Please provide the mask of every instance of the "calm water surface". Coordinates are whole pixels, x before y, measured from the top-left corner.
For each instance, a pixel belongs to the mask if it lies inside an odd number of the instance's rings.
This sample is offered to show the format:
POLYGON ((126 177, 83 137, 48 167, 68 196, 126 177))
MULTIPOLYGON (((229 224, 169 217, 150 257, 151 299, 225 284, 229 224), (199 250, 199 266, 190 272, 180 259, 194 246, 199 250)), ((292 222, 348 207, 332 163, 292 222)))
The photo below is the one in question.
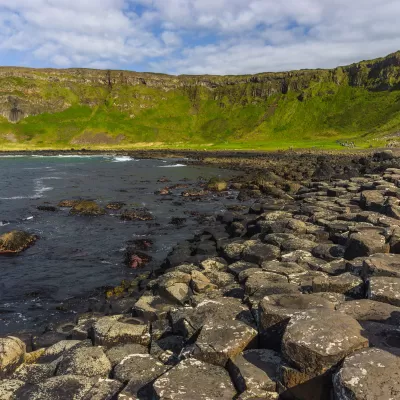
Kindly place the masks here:
POLYGON ((186 178, 188 183, 194 187, 199 177, 208 178, 218 175, 225 177, 232 176, 234 172, 208 167, 186 166, 184 160, 135 160, 128 157, 102 156, 62 156, 54 157, 34 156, 24 157, 0 157, 0 234, 14 229, 25 230, 41 237, 34 246, 17 256, 10 257, 0 256, 0 334, 43 327, 50 321, 59 317, 58 305, 67 299, 88 296, 98 288, 117 284, 123 279, 133 277, 136 272, 126 267, 123 262, 125 248, 129 240, 146 237, 154 239, 154 246, 151 253, 155 260, 154 265, 161 262, 172 247, 181 240, 191 237, 199 227, 196 221, 185 213, 192 211, 204 213, 214 213, 223 210, 230 201, 225 198, 214 196, 200 202, 195 202, 182 198, 180 189, 173 191, 173 195, 165 197, 153 194, 156 190, 168 185, 180 183, 186 178), (110 211, 107 215, 98 217, 70 216, 68 208, 54 212, 39 211, 36 206, 46 204, 57 205, 61 199, 94 199, 104 207, 109 201, 122 201, 129 207, 147 207, 155 219, 149 222, 122 222, 117 211, 110 211), (187 217, 187 222, 180 230, 168 223, 172 217, 187 217), (157 180, 165 175, 171 183, 158 183, 157 180))

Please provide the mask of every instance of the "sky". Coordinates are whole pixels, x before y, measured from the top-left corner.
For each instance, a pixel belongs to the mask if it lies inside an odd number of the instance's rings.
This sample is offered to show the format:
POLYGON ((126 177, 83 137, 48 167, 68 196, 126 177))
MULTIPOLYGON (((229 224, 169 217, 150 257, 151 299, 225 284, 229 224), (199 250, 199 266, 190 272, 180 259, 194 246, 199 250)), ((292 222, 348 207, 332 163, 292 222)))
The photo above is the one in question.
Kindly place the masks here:
POLYGON ((77 67, 158 72, 173 74, 246 74, 271 71, 280 71, 304 68, 329 68, 386 55, 400 49, 400 0, 0 0, 0 65, 62 68, 77 67))

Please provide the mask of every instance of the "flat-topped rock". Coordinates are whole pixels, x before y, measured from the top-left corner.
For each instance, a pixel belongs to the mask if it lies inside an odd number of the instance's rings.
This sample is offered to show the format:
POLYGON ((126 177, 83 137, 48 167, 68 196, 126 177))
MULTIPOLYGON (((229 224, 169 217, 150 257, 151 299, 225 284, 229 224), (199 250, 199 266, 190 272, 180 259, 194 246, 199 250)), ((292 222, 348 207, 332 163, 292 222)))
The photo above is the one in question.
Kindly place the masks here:
POLYGON ((360 321, 374 321, 384 323, 391 325, 400 325, 400 308, 389 304, 366 299, 347 301, 340 304, 336 307, 336 311, 342 312, 360 321))
POLYGON ((123 359, 132 354, 148 354, 148 348, 144 346, 137 344, 133 344, 127 343, 129 344, 124 344, 113 347, 107 350, 106 353, 107 358, 110 360, 112 367, 120 363, 123 359))
POLYGON ((25 383, 25 382, 20 380, 14 379, 6 379, 4 380, 0 380, 0 399, 5 400, 14 400, 16 399, 15 395, 18 389, 26 384, 25 383))
POLYGON ((297 313, 291 317, 283 336, 282 345, 282 352, 287 360, 301 371, 313 376, 321 375, 354 351, 368 346, 368 341, 362 334, 362 328, 358 322, 353 318, 347 315, 333 311, 328 312, 324 309, 320 308, 297 313))
POLYGON ((333 380, 335 397, 339 400, 371 400, 396 399, 400 398, 400 358, 387 352, 377 348, 370 348, 358 351, 346 358, 341 368, 335 376, 333 380))
POLYGON ((162 399, 187 400, 208 400, 212 399, 225 400, 231 400, 236 395, 236 391, 228 373, 224 368, 210 364, 208 364, 196 359, 191 358, 181 362, 155 381, 153 386, 157 395, 162 399))
POLYGON ((277 392, 277 382, 279 379, 279 370, 282 363, 282 359, 279 353, 272 350, 264 349, 252 349, 245 351, 229 361, 228 368, 236 388, 242 393, 245 392, 248 394, 252 393, 254 395, 263 391, 272 392, 277 392))
POLYGON ((233 358, 247 347, 257 335, 257 331, 250 326, 240 321, 235 320, 227 321, 215 321, 211 319, 204 324, 200 333, 195 343, 194 357, 208 363, 223 366, 225 366, 229 358, 233 358))
POLYGON ((150 339, 149 329, 148 325, 132 324, 117 321, 122 316, 114 316, 112 317, 105 317, 101 318, 94 324, 93 333, 94 343, 97 345, 101 345, 107 347, 112 347, 116 345, 127 343, 133 343, 145 345, 149 345, 150 339))
POLYGON ((242 253, 242 257, 244 261, 254 263, 260 265, 264 262, 267 261, 273 260, 279 257, 280 253, 279 247, 268 244, 263 243, 260 241, 251 240, 253 241, 248 241, 244 243, 244 248, 242 253))
POLYGON ((372 276, 382 276, 395 277, 400 278, 400 254, 375 254, 365 259, 363 263, 362 276, 366 278, 372 276))
POLYGON ((365 290, 364 283, 362 279, 349 273, 345 273, 337 276, 321 276, 313 278, 312 287, 314 292, 332 292, 341 293, 349 296, 360 297, 364 297, 365 290))
POLYGON ((353 259, 359 257, 369 256, 378 253, 388 253, 390 249, 390 245, 386 242, 386 238, 375 230, 368 230, 366 231, 351 233, 347 241, 344 256, 347 259, 353 259))
POLYGON ((399 307, 400 307, 400 278, 389 277, 381 276, 373 277, 369 280, 368 297, 369 299, 386 303, 399 307))

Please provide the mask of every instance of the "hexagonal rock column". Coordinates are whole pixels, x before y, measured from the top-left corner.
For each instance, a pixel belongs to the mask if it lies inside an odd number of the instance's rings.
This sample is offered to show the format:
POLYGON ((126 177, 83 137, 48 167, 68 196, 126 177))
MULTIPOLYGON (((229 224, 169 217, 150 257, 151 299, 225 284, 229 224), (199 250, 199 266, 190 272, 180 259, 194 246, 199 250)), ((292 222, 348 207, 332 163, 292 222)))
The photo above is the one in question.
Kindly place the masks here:
POLYGON ((205 363, 195 359, 186 359, 156 380, 153 385, 155 391, 161 399, 188 400, 207 400, 211 399, 226 400, 231 400, 236 395, 236 391, 227 371, 221 367, 205 363))
POLYGON ((203 327, 195 343, 194 357, 203 361, 213 364, 223 366, 227 363, 228 359, 234 357, 243 351, 257 335, 257 331, 243 322, 235 320, 229 321, 217 321, 209 320, 203 327))
POLYGON ((381 276, 372 277, 369 282, 368 297, 369 299, 386 303, 399 307, 400 307, 400 278, 387 277, 381 276))
POLYGON ((4 378, 13 373, 16 368, 22 363, 26 351, 26 347, 24 343, 18 338, 9 336, 5 338, 0 338, 0 379, 4 378))
POLYGON ((361 274, 363 277, 376 276, 382 276, 395 277, 400 278, 400 254, 375 254, 364 260, 361 274))
POLYGON ((386 351, 376 348, 368 348, 370 349, 361 350, 346 358, 341 369, 333 378, 335 398, 338 400, 381 400, 400 399, 400 358, 386 351))
POLYGON ((286 359, 301 371, 306 373, 313 377, 324 373, 354 351, 368 346, 368 339, 362 336, 362 328, 356 320, 344 314, 332 311, 328 312, 324 309, 313 309, 293 315, 286 329, 282 342, 282 351, 286 359))
POLYGON ((322 307, 328 310, 334 310, 334 304, 327 300, 312 294, 307 295, 299 293, 294 294, 280 294, 263 297, 265 298, 259 302, 259 329, 261 336, 261 340, 264 347, 280 350, 282 337, 286 327, 292 316, 300 311, 322 307))

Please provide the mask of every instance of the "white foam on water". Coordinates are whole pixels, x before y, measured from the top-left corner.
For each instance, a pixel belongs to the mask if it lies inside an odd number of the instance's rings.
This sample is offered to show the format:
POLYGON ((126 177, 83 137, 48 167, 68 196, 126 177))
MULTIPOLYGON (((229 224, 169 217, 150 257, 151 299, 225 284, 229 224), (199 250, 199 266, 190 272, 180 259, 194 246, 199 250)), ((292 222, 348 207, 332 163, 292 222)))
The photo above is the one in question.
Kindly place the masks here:
POLYGON ((171 165, 159 166, 161 168, 166 168, 181 167, 185 167, 188 165, 182 164, 175 164, 171 165))
POLYGON ((35 217, 31 216, 26 218, 24 219, 26 220, 31 220, 35 217))
POLYGON ((124 162, 135 161, 139 161, 129 156, 115 156, 114 158, 113 156, 112 162, 124 162))
POLYGON ((9 222, 4 221, 0 221, 0 226, 6 226, 10 224, 9 222))
POLYGON ((0 158, 15 158, 24 157, 24 155, 0 155, 0 158))

